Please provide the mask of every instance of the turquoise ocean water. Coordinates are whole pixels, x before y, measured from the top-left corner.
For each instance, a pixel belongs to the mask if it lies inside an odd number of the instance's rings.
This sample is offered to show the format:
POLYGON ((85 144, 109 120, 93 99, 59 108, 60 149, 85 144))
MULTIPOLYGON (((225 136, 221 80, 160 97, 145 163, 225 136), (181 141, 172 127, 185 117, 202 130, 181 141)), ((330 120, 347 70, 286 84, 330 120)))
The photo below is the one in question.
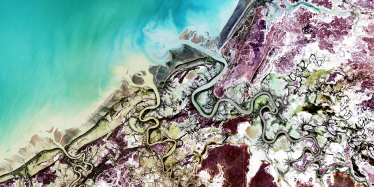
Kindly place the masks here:
POLYGON ((192 26, 200 32, 209 32, 211 36, 217 36, 231 15, 238 1, 234 0, 203 0, 181 1, 141 0, 103 1, 95 0, 85 1, 61 0, 57 1, 47 0, 21 0, 17 1, 0 1, 0 155, 14 149, 15 143, 31 140, 26 138, 31 128, 49 130, 52 126, 57 127, 67 125, 82 111, 92 112, 93 103, 99 103, 112 91, 120 85, 120 81, 114 78, 120 76, 122 72, 113 70, 121 64, 131 68, 133 61, 129 60, 131 55, 140 55, 149 58, 149 64, 156 63, 163 63, 167 56, 165 49, 171 48, 164 40, 175 39, 188 27, 192 26))

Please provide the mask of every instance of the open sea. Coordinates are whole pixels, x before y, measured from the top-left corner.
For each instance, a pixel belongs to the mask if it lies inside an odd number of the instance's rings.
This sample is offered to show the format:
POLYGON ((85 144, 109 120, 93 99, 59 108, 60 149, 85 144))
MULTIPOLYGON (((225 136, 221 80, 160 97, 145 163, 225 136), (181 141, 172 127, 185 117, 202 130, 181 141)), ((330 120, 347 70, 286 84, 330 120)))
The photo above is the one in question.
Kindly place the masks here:
POLYGON ((62 0, 20 0, 16 1, 0 1, 0 155, 13 154, 30 141, 31 136, 52 129, 64 129, 83 124, 91 113, 120 85, 126 68, 136 72, 141 69, 147 69, 151 65, 164 63, 168 56, 167 50, 177 47, 169 44, 177 40, 186 28, 191 28, 203 34, 208 32, 211 37, 218 36, 234 10, 239 0, 191 0, 177 1, 169 0, 165 1, 157 0, 90 0, 84 1, 62 0))

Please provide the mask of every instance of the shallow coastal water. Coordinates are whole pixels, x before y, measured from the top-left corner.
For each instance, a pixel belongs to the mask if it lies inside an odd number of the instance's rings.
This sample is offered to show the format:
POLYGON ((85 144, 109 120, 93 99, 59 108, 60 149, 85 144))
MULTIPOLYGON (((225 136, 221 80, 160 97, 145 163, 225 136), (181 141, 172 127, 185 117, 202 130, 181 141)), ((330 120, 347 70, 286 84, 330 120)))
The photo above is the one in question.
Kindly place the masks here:
POLYGON ((177 47, 173 43, 188 26, 204 34, 208 32, 211 37, 217 36, 231 15, 236 6, 237 0, 221 0, 199 1, 194 1, 34 1, 20 1, 12 2, 3 0, 0 4, 0 113, 0 155, 7 155, 15 152, 31 139, 31 135, 55 128, 64 129, 84 123, 87 118, 113 90, 119 86, 126 69, 136 71, 156 63, 163 63, 168 56, 168 49, 177 47))

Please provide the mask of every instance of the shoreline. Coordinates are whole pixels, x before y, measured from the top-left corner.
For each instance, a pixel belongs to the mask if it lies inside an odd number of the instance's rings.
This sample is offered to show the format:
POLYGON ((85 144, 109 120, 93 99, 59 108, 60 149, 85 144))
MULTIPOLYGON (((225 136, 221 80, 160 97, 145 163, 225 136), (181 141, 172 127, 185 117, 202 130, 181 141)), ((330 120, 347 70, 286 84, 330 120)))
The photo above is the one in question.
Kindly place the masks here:
MULTIPOLYGON (((42 150, 33 155, 28 158, 20 158, 28 161, 24 163, 14 164, 9 163, 9 161, 15 161, 11 158, 7 158, 5 162, 8 162, 9 166, 11 165, 12 168, 15 168, 12 171, 6 170, 9 169, 4 167, 5 163, 2 163, 2 167, 0 167, 0 182, 3 182, 13 178, 18 174, 21 173, 25 166, 29 166, 33 162, 38 162, 39 158, 51 152, 58 151, 57 153, 52 155, 52 157, 56 156, 63 152, 62 147, 70 151, 70 146, 76 142, 79 139, 87 135, 95 129, 103 119, 108 120, 107 116, 113 113, 113 111, 119 113, 123 108, 116 108, 121 110, 117 111, 116 110, 115 106, 122 102, 122 101, 135 95, 139 92, 147 90, 146 87, 144 88, 130 86, 128 87, 122 83, 121 87, 113 91, 108 98, 104 100, 102 104, 95 110, 86 121, 85 123, 80 126, 86 126, 91 123, 93 125, 84 132, 77 135, 71 138, 65 145, 61 146, 56 145, 54 148, 42 150)), ((27 149, 29 145, 22 148, 23 149, 27 149)), ((50 165, 44 165, 42 169, 50 165)), ((49 139, 51 138, 46 138, 41 140, 49 139)), ((60 131, 55 130, 55 133, 60 131)), ((31 144, 32 140, 28 143, 31 144)), ((65 135, 68 135, 68 131, 65 135)), ((16 155, 20 157, 18 153, 16 155)), ((45 162, 43 159, 41 162, 45 162)), ((96 137, 99 138, 100 136, 96 137)))

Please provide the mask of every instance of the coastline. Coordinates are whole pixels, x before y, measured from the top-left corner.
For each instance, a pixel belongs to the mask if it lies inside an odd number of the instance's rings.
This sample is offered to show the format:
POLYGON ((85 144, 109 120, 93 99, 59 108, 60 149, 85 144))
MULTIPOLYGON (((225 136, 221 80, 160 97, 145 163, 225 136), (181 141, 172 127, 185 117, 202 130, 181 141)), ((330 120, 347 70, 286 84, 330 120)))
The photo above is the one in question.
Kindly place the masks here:
MULTIPOLYGON (((22 148, 19 152, 28 153, 31 148, 39 146, 43 148, 50 146, 43 150, 38 151, 38 153, 34 155, 30 154, 23 157, 19 154, 15 155, 11 158, 7 158, 6 161, 1 164, 0 169, 0 182, 3 182, 14 177, 15 174, 22 172, 26 165, 28 166, 33 165, 35 166, 44 162, 49 162, 40 166, 34 173, 36 173, 53 163, 50 159, 59 155, 63 155, 61 148, 65 147, 79 149, 78 144, 71 146, 70 144, 83 137, 87 136, 95 130, 102 120, 112 121, 118 118, 118 113, 122 111, 125 107, 118 107, 128 98, 137 96, 139 92, 146 92, 147 87, 136 87, 128 85, 127 81, 124 81, 120 88, 116 89, 96 110, 87 120, 84 124, 80 125, 88 129, 85 131, 76 128, 66 132, 61 132, 56 129, 53 134, 54 134, 53 139, 46 137, 42 138, 35 134, 27 146, 22 148), (75 134, 76 130, 83 131, 84 133, 75 134), (65 137, 66 142, 60 143, 65 137), (19 161, 28 160, 24 163, 19 161), (62 138, 60 134, 64 134, 62 138), (59 139, 60 142, 55 141, 59 139)), ((91 137, 91 141, 107 133, 114 127, 101 131, 94 136, 91 137)), ((135 103, 136 106, 139 103, 135 103)), ((131 110, 131 107, 127 108, 131 110)))

